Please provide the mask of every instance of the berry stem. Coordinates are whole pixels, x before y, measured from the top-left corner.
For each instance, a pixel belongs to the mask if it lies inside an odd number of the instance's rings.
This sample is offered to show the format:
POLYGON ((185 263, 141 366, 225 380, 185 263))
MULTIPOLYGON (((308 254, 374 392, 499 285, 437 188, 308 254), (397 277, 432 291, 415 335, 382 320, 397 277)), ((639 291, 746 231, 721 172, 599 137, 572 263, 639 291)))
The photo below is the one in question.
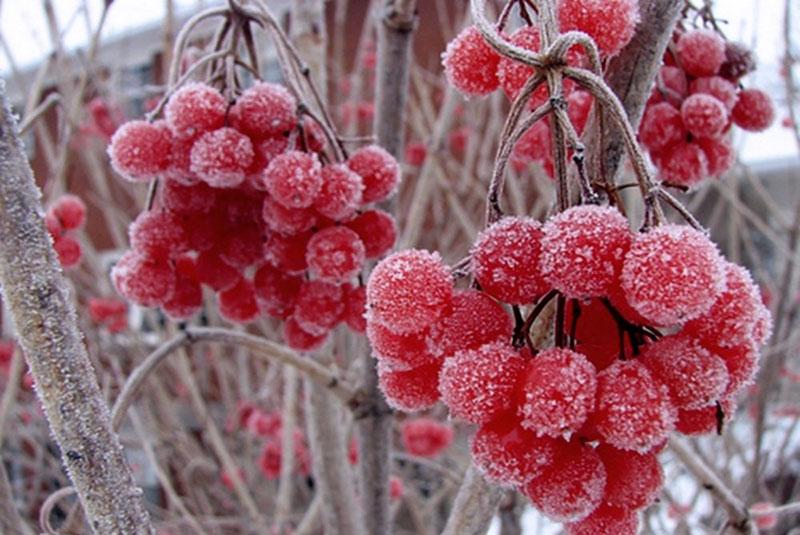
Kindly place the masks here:
POLYGON ((530 331, 534 322, 548 304, 558 293, 556 290, 552 290, 539 299, 539 300, 535 306, 531 311, 525 321, 522 331, 525 335, 526 341, 533 355, 537 352, 536 348, 534 347, 530 338, 530 331))

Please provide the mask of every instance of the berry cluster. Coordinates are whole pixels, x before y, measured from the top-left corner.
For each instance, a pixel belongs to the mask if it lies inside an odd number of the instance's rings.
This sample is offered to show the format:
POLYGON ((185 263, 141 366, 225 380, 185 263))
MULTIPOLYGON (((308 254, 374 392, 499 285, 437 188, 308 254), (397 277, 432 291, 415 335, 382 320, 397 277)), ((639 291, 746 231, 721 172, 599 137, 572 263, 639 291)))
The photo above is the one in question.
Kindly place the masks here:
POLYGON ((639 130, 640 140, 648 151, 664 182, 685 187, 692 187, 709 176, 719 177, 732 167, 735 155, 728 136, 733 123, 745 130, 757 132, 768 128, 773 121, 775 113, 771 99, 767 93, 756 88, 740 89, 740 78, 755 69, 755 64, 749 52, 740 45, 726 41, 713 30, 697 29, 676 34, 672 48, 665 53, 665 63, 658 75, 656 85, 649 99, 639 130))
POLYGON ((378 264, 367 285, 367 331, 376 357, 380 360, 383 391, 391 404, 406 411, 430 407, 440 395, 453 417, 480 426, 472 444, 473 458, 491 480, 519 488, 542 513, 569 524, 569 533, 636 533, 636 512, 652 502, 663 482, 657 455, 672 430, 694 435, 716 431, 735 409, 735 395, 753 379, 758 363, 758 348, 769 335, 771 319, 747 270, 724 260, 713 243, 701 232, 686 226, 667 224, 632 234, 625 218, 615 208, 582 204, 556 215, 543 224, 526 217, 504 217, 480 234, 471 251, 471 267, 479 290, 458 290, 438 256, 422 251, 400 251, 378 264), (545 304, 556 295, 564 312, 555 327, 557 346, 536 351, 527 332, 545 304), (503 303, 517 308, 519 320, 513 325, 503 303), (528 319, 520 307, 532 306, 528 319), (385 380, 388 374, 405 380, 385 380))
POLYGON ((118 128, 107 151, 117 172, 132 182, 163 178, 154 206, 136 219, 129 228, 131 248, 119 261, 111 274, 118 292, 131 301, 146 307, 159 306, 170 318, 187 319, 202 307, 204 286, 216 293, 220 315, 231 322, 247 323, 264 314, 284 320, 284 338, 293 349, 309 350, 322 346, 332 328, 341 322, 363 333, 364 288, 355 283, 366 260, 380 257, 393 247, 397 230, 391 215, 370 206, 386 199, 396 190, 401 175, 396 160, 379 146, 366 146, 352 153, 344 163, 329 163, 322 129, 312 120, 298 116, 296 99, 282 86, 259 81, 229 104, 218 90, 201 83, 189 83, 173 93, 165 107, 165 119, 153 122, 131 121, 118 128))
POLYGON ((81 228, 85 222, 86 212, 86 206, 80 198, 74 195, 68 194, 60 197, 55 202, 47 211, 45 215, 45 225, 53 241, 54 248, 57 254, 60 264, 65 268, 75 267, 80 262, 82 255, 81 245, 72 232, 81 228))

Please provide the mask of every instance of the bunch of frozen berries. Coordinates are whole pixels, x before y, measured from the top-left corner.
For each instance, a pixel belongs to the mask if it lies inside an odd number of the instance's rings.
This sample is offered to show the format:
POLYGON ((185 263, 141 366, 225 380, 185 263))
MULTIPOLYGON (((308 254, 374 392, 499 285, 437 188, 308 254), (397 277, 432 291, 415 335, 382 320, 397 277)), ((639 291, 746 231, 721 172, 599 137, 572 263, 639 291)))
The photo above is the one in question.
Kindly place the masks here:
POLYGON ((58 198, 48 210, 45 215, 45 225, 53 241, 54 248, 57 254, 60 263, 65 269, 77 266, 82 256, 82 249, 80 243, 76 238, 73 231, 80 229, 84 224, 86 216, 86 207, 82 200, 76 195, 67 194, 58 198))
POLYGON ((741 78, 755 69, 755 62, 750 52, 740 44, 725 41, 718 33, 707 29, 696 29, 676 34, 673 45, 664 56, 665 65, 661 69, 639 128, 640 140, 648 150, 663 182, 685 187, 692 187, 708 176, 718 177, 731 169, 735 157, 729 133, 733 124, 745 130, 756 132, 763 131, 773 123, 775 113, 772 101, 768 94, 756 88, 741 88, 741 78))
POLYGON ((492 480, 519 488, 539 510, 556 520, 569 523, 570 533, 635 533, 638 511, 655 499, 663 480, 657 456, 673 429, 688 434, 712 433, 733 413, 736 394, 752 380, 758 366, 758 348, 769 335, 771 319, 747 270, 723 259, 706 234, 687 226, 666 224, 633 234, 626 219, 614 208, 582 204, 554 216, 543 225, 528 217, 504 217, 480 234, 471 251, 471 267, 478 289, 456 290, 449 270, 434 253, 402 250, 378 264, 367 284, 367 332, 379 365, 381 384, 389 403, 402 410, 426 409, 441 398, 454 417, 480 426, 471 446, 475 462, 492 480), (556 347, 535 348, 529 330, 546 303, 555 297, 563 306, 564 313, 556 315, 556 347), (505 307, 515 307, 519 319, 513 323, 505 307))
POLYGON ((259 81, 230 104, 218 90, 202 83, 189 83, 173 93, 165 107, 165 120, 127 122, 115 132, 108 150, 114 170, 131 181, 162 179, 153 207, 139 215, 129 228, 131 248, 116 265, 111 276, 120 295, 144 307, 160 307, 170 318, 187 319, 203 307, 203 286, 216 293, 220 315, 231 322, 247 323, 264 314, 284 320, 284 338, 293 349, 308 350, 321 346, 332 329, 342 321, 357 331, 363 331, 364 289, 358 282, 365 260, 382 257, 394 245, 396 230, 392 216, 372 206, 393 194, 400 179, 399 165, 389 153, 374 145, 357 150, 343 163, 333 163, 325 152, 325 137, 319 124, 297 114, 298 104, 290 91, 279 85, 259 81))

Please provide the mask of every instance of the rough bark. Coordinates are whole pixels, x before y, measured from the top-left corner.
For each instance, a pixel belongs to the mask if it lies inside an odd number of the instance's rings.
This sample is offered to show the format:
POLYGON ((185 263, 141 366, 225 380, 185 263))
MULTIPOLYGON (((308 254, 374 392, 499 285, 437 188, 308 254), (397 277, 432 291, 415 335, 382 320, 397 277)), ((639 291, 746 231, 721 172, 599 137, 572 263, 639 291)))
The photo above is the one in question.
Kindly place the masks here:
POLYGON ((62 453, 62 460, 84 508, 90 528, 97 533, 152 533, 149 516, 145 508, 141 490, 136 486, 117 435, 112 431, 108 408, 101 395, 95 375, 78 328, 74 306, 70 298, 69 285, 62 272, 44 223, 39 191, 17 135, 17 123, 7 103, 4 85, 0 84, 0 278, 5 300, 16 326, 19 341, 36 383, 36 389, 51 429, 62 453))

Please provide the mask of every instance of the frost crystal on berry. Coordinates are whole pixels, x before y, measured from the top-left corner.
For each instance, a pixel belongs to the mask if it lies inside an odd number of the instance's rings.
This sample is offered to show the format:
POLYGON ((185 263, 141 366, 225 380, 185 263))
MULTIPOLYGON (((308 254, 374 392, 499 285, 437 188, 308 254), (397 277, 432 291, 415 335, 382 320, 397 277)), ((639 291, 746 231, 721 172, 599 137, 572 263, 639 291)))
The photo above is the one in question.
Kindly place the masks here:
POLYGON ((487 44, 475 25, 466 28, 456 37, 448 43, 446 50, 442 55, 442 61, 448 82, 466 96, 479 96, 486 95, 498 88, 497 67, 501 57, 487 44))
POLYGON ((323 166, 321 173, 322 187, 314 202, 314 207, 320 214, 331 219, 339 221, 348 219, 354 214, 361 203, 364 186, 361 177, 344 165, 337 164, 323 166))
POLYGON ((394 218, 388 213, 378 209, 374 209, 365 211, 346 223, 346 226, 356 232, 359 236, 365 247, 365 256, 370 259, 379 258, 391 250, 395 243, 397 235, 397 230, 394 218))
POLYGON ((392 195, 396 190, 400 181, 400 167, 394 157, 381 147, 376 145, 370 145, 361 148, 351 154, 347 162, 347 166, 361 177, 363 182, 362 205, 383 201, 392 195))
POLYGON ((725 42, 715 31, 704 29, 696 29, 684 33, 679 39, 676 46, 677 55, 681 66, 688 74, 698 77, 715 75, 725 60, 725 42))
POLYGON ((340 322, 344 310, 343 293, 341 287, 318 280, 306 281, 301 285, 296 298, 294 313, 294 317, 300 327, 307 332, 313 335, 320 336, 328 332, 340 322))
POLYGON ((203 83, 194 83, 185 84, 171 96, 164 109, 164 113, 168 126, 177 138, 193 139, 206 132, 220 128, 224 125, 227 104, 222 94, 213 88, 203 83))
POLYGON ((195 141, 191 151, 191 171, 212 187, 219 188, 234 188, 244 181, 247 168, 251 165, 254 155, 253 147, 249 138, 233 128, 225 127, 205 133, 195 141))
POLYGON ((264 172, 264 182, 267 190, 275 201, 288 208, 307 208, 312 206, 322 187, 321 165, 316 155, 299 151, 289 151, 274 158, 264 172))
POLYGON ((231 118, 235 127, 251 137, 261 138, 283 134, 294 128, 297 119, 295 112, 297 104, 294 98, 284 86, 265 82, 259 82, 243 92, 231 110, 231 118))
POLYGON ((172 137, 164 121, 158 121, 152 124, 145 121, 135 120, 126 123, 116 130, 108 147, 108 153, 112 166, 116 172, 126 179, 133 181, 149 181, 157 174, 166 170, 170 166, 172 145, 172 137))
POLYGON ((440 361, 407 370, 394 370, 379 364, 378 372, 379 378, 379 384, 390 406, 396 409, 406 412, 414 412, 426 409, 434 405, 439 400, 438 378, 441 365, 440 361))
POLYGON ((581 31, 593 38, 597 45, 600 53, 606 56, 614 56, 630 41, 634 34, 636 25, 639 21, 639 3, 635 0, 561 0, 558 5, 558 15, 561 32, 574 30, 581 31))
POLYGON ((486 294, 479 291, 469 289, 458 291, 454 294, 451 313, 432 326, 429 338, 429 343, 433 353, 445 357, 450 356, 459 350, 468 349, 476 349, 489 342, 501 341, 510 342, 513 329, 511 319, 502 306, 486 294))

